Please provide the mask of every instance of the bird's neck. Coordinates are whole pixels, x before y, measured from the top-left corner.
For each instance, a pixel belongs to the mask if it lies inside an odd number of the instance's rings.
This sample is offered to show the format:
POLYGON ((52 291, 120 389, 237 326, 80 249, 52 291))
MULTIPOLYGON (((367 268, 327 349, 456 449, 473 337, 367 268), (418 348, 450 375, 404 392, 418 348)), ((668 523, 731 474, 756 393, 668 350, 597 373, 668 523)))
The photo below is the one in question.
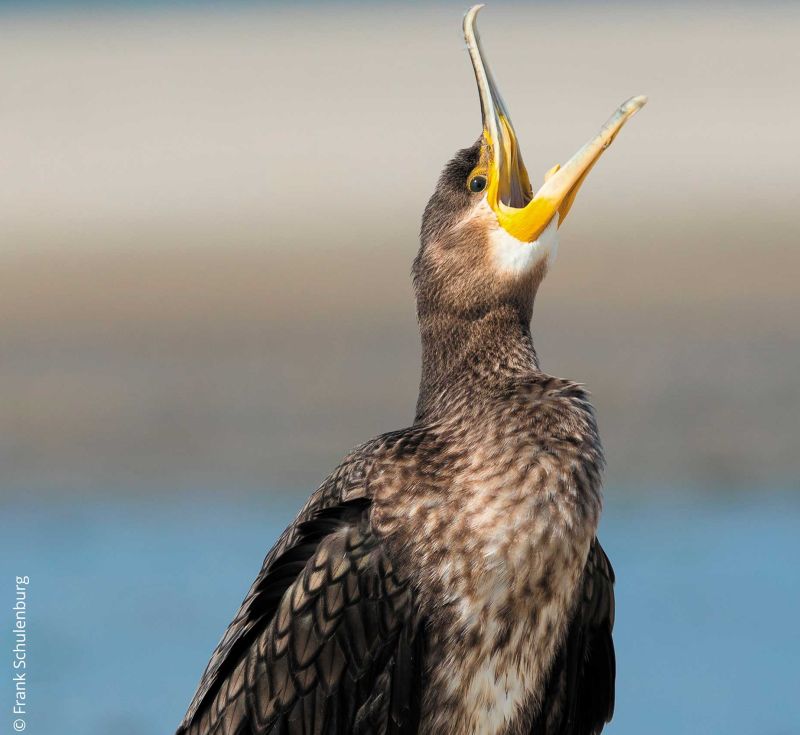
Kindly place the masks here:
POLYGON ((416 417, 416 422, 436 420, 449 412, 467 409, 481 397, 514 379, 539 372, 539 366, 530 330, 530 317, 511 306, 495 308, 479 316, 469 317, 457 314, 439 313, 419 317, 422 342, 422 370, 416 417))

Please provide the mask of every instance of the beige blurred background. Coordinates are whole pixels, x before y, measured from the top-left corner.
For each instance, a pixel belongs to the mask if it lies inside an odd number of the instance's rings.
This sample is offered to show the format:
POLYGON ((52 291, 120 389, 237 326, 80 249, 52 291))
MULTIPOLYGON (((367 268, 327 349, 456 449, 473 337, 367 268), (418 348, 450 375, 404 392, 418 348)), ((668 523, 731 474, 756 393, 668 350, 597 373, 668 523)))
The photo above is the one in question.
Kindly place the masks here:
MULTIPOLYGON (((353 444, 412 420, 420 358, 409 275, 422 210, 445 160, 479 134, 479 105, 459 26, 464 4, 317 5, 120 8, 116 10, 4 8, 0 17, 0 454, 3 495, 55 493, 89 497, 177 492, 260 494, 311 489, 353 444)), ((518 130, 532 176, 565 159, 631 94, 647 93, 651 101, 593 171, 562 233, 559 261, 540 292, 534 318, 535 339, 545 370, 586 382, 593 391, 609 460, 608 491, 635 495, 688 489, 751 492, 766 488, 798 489, 800 388, 799 118, 800 8, 797 4, 497 4, 481 15, 484 42, 518 130)))

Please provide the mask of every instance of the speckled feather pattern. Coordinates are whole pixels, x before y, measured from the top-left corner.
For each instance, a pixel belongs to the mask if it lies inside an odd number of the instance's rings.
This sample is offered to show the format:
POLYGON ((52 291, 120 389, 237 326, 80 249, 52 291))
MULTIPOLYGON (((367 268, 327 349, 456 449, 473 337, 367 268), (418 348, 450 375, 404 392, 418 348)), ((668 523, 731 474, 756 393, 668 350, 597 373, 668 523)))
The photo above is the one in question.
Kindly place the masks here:
POLYGON ((370 486, 374 494, 373 523, 400 563, 413 570, 420 603, 430 621, 431 654, 428 664, 430 680, 426 695, 421 733, 492 733, 521 732, 535 712, 536 698, 567 624, 580 574, 584 567, 599 518, 602 459, 592 409, 581 386, 541 375, 513 383, 472 404, 468 397, 448 411, 453 417, 399 436, 374 465, 370 486))
POLYGON ((595 536, 600 515, 603 457, 593 410, 583 386, 541 371, 529 329, 535 293, 548 268, 548 259, 531 259, 528 271, 498 274, 491 246, 495 225, 479 197, 468 192, 463 182, 485 154, 479 142, 449 163, 424 214, 420 249, 413 270, 423 351, 422 375, 415 419, 410 427, 380 436, 354 449, 308 501, 271 550, 237 614, 213 654, 178 733, 182 735, 370 735, 597 735, 613 714, 615 665, 611 632, 614 618, 613 571, 595 536))
MULTIPOLYGON (((583 388, 539 373, 474 402, 467 395, 446 410, 450 418, 387 434, 355 450, 313 496, 264 562, 265 571, 299 541, 302 523, 320 509, 361 498, 372 499, 369 521, 371 554, 379 537, 387 562, 405 571, 394 583, 415 590, 415 608, 391 613, 395 618, 425 617, 428 636, 420 733, 526 733, 541 705, 543 684, 565 632, 599 518, 602 458, 593 413, 583 388)), ((212 705, 187 733, 237 732, 213 725, 215 711, 224 725, 240 718, 256 723, 253 732, 269 732, 270 713, 303 700, 295 694, 305 688, 290 686, 283 700, 270 694, 269 684, 281 638, 286 639, 285 620, 314 604, 311 599, 323 579, 330 595, 331 580, 319 571, 322 561, 343 556, 341 534, 332 534, 307 567, 309 583, 304 580, 284 595, 280 613, 250 647, 246 656, 224 681, 212 705), (247 687, 253 696, 238 696, 247 687)), ((251 609, 263 577, 258 578, 212 660, 204 680, 214 684, 214 673, 233 645, 256 623, 251 609)), ((305 681, 320 680, 316 656, 308 656, 313 671, 305 681)), ((325 631, 325 623, 308 614, 309 629, 325 631)), ((291 732, 317 732, 309 727, 291 732)), ((411 599, 405 587, 403 603, 411 599)), ((301 668, 295 659, 287 667, 301 668)))

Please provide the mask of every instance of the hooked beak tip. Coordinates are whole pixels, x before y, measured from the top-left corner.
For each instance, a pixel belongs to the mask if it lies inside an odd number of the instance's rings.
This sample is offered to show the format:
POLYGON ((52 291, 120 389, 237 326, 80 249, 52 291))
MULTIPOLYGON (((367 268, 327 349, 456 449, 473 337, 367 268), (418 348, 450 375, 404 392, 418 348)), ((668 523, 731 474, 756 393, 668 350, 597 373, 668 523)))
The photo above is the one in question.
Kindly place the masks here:
POLYGON ((620 113, 629 117, 633 115, 645 106, 648 101, 648 97, 645 95, 637 95, 626 100, 620 107, 620 113))

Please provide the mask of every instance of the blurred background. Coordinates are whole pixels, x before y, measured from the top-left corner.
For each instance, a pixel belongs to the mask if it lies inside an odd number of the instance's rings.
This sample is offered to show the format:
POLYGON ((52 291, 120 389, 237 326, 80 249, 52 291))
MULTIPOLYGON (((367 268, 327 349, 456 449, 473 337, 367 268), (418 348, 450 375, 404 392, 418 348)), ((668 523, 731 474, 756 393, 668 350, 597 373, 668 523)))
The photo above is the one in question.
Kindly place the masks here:
MULTIPOLYGON (((446 160, 480 134, 479 102, 459 27, 467 2, 342 3, 0 2, 0 355, 1 567, 10 610, 15 574, 30 574, 29 731, 132 734, 174 731, 211 652, 276 537, 304 499, 352 445, 412 421, 420 356, 409 273, 423 207, 446 160)), ((670 4, 630 2, 492 2, 480 18, 485 45, 517 128, 532 178, 569 157, 625 98, 645 92, 651 100, 589 178, 562 233, 559 261, 540 290, 532 327, 544 369, 585 382, 592 389, 609 462, 602 539, 617 569, 618 706, 609 734, 689 732, 766 735, 800 734, 800 440, 800 236, 797 71, 800 66, 800 5, 791 2, 670 4)), ((11 720, 11 655, 0 710, 11 720)))

